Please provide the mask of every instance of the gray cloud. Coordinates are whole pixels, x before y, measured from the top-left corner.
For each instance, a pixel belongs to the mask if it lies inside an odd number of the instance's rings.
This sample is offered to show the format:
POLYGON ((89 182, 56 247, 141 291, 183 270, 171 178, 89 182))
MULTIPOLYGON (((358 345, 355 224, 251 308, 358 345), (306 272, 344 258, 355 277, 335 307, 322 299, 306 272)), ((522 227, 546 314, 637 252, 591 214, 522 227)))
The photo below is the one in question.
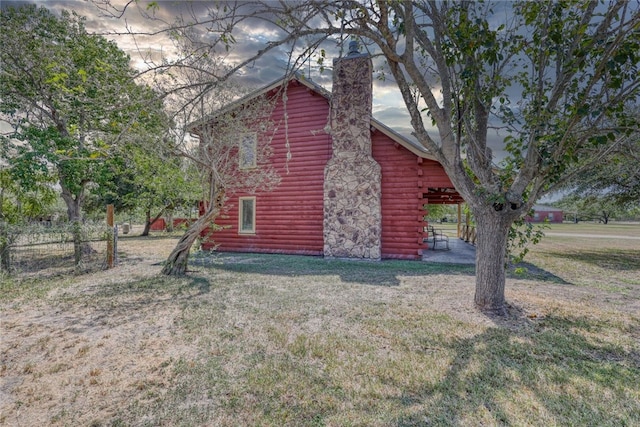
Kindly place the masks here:
MULTIPOLYGON (((150 7, 150 0, 129 3, 124 0, 115 1, 117 9, 110 9, 112 13, 122 13, 122 17, 118 19, 98 8, 94 3, 80 0, 50 0, 46 1, 2 1, 2 7, 35 3, 58 13, 63 9, 72 10, 87 18, 86 24, 88 31, 100 34, 114 41, 131 56, 133 65, 140 68, 144 66, 140 54, 159 62, 163 56, 170 56, 174 51, 174 46, 167 33, 161 31, 179 19, 187 21, 207 20, 210 2, 158 1, 159 8, 150 7), (128 30, 138 34, 134 36, 124 34, 128 30), (126 10, 121 12, 127 4, 126 10)), ((384 58, 372 52, 376 78, 374 82, 374 117, 408 138, 413 138, 408 113, 396 85, 385 64, 384 58), (384 73, 385 79, 379 79, 384 73)), ((244 86, 257 88, 280 78, 290 69, 289 57, 291 51, 299 55, 312 40, 300 40, 294 45, 285 45, 277 47, 264 56, 245 67, 238 75, 238 79, 244 86)), ((236 35, 236 43, 231 45, 229 51, 219 51, 230 64, 237 64, 264 48, 269 42, 278 40, 283 33, 258 20, 241 24, 236 35)), ((324 73, 316 62, 317 56, 308 59, 300 65, 299 72, 327 89, 331 90, 331 60, 339 56, 341 48, 334 39, 321 44, 326 53, 324 73)), ((504 135, 493 132, 488 136, 495 154, 501 157, 500 149, 504 135)), ((203 31, 198 34, 202 42, 206 42, 208 37, 216 37, 203 31)), ((499 6, 504 14, 508 14, 508 6, 499 6)), ((430 132, 437 140, 437 132, 430 128, 430 132)), ((425 124, 429 127, 430 121, 425 118, 425 124)), ((517 100, 517 89, 512 90, 517 100)))

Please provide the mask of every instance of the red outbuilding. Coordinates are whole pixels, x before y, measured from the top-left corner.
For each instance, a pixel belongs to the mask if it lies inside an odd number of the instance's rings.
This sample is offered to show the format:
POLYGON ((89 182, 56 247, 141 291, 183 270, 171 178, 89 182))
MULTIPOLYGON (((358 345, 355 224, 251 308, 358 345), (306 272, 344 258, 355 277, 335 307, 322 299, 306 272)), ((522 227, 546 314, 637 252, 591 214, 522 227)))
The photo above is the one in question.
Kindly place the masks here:
POLYGON ((371 117, 372 70, 370 57, 352 51, 348 56, 335 61, 333 90, 331 94, 309 80, 298 76, 277 81, 241 101, 250 103, 252 98, 264 95, 278 97, 271 119, 274 123, 287 123, 287 128, 279 128, 270 140, 272 152, 270 161, 280 176, 280 184, 270 192, 251 194, 235 194, 227 200, 224 214, 216 219, 217 231, 205 230, 202 247, 206 250, 215 248, 219 251, 300 254, 342 258, 373 259, 420 259, 427 246, 424 242, 426 225, 424 207, 430 203, 457 203, 462 201, 442 167, 424 148, 395 132, 371 117))
POLYGON ((542 205, 534 205, 533 210, 533 216, 527 216, 526 219, 529 222, 539 223, 540 222, 559 223, 563 223, 563 210, 558 208, 542 205))

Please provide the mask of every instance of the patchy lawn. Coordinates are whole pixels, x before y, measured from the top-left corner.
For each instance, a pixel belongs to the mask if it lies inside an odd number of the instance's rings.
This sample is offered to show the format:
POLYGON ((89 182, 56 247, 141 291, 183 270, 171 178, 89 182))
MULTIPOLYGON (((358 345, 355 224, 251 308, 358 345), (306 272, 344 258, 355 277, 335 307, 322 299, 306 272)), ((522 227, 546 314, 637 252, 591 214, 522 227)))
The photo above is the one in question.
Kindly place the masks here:
POLYGON ((473 308, 474 267, 393 261, 378 263, 331 261, 310 257, 226 254, 196 254, 188 277, 179 279, 159 277, 160 263, 174 246, 176 238, 120 239, 121 263, 116 269, 87 275, 23 281, 2 279, 0 290, 1 329, 0 392, 0 425, 183 426, 201 425, 320 426, 515 425, 640 425, 640 267, 637 246, 610 246, 558 236, 533 249, 526 272, 512 276, 506 285, 511 314, 505 319, 490 319, 473 308))

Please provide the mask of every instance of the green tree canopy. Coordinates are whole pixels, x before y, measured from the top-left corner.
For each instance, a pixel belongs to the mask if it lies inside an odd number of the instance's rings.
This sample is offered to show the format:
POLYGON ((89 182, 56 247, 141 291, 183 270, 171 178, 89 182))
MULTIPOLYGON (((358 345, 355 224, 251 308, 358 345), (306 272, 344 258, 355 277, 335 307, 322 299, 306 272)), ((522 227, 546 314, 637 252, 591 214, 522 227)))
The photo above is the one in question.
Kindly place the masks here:
POLYGON ((606 156, 593 158, 588 157, 584 160, 590 165, 579 172, 567 182, 566 186, 576 198, 594 198, 600 200, 611 208, 615 206, 624 209, 640 205, 640 135, 633 134, 611 147, 606 156))
POLYGON ((46 9, 30 5, 20 7, 3 9, 0 16, 0 59, 2 63, 0 83, 1 112, 14 131, 4 136, 3 143, 13 146, 13 161, 27 174, 29 168, 46 168, 57 178, 70 220, 80 220, 87 186, 99 178, 96 172, 101 162, 115 153, 118 147, 127 142, 134 142, 151 133, 159 133, 165 123, 160 103, 150 88, 134 83, 135 72, 129 67, 129 57, 112 42, 86 32, 83 19, 73 13, 63 12, 59 18, 46 9))
POLYGON ((148 150, 145 146, 127 145, 126 149, 122 150, 120 154, 101 163, 99 170, 101 186, 91 190, 86 209, 102 212, 106 204, 113 204, 117 212, 142 212, 145 217, 145 228, 142 235, 148 235, 151 223, 169 210, 193 208, 203 196, 201 177, 191 162, 179 157, 156 151, 148 150))
POLYGON ((626 210, 607 196, 589 195, 585 195, 571 194, 554 203, 553 205, 563 209, 565 216, 576 221, 592 221, 596 220, 605 224, 608 224, 610 220, 624 214, 626 210))

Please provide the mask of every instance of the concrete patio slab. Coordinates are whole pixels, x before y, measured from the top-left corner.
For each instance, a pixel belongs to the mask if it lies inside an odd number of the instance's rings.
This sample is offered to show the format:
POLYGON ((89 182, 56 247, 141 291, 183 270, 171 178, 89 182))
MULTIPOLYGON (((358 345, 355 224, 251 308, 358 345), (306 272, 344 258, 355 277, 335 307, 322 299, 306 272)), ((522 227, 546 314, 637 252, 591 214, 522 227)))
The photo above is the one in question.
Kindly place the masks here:
POLYGON ((454 237, 449 237, 449 250, 444 250, 438 249, 434 250, 428 249, 424 251, 422 259, 426 262, 446 263, 463 264, 475 264, 476 250, 475 246, 474 246, 454 237))

